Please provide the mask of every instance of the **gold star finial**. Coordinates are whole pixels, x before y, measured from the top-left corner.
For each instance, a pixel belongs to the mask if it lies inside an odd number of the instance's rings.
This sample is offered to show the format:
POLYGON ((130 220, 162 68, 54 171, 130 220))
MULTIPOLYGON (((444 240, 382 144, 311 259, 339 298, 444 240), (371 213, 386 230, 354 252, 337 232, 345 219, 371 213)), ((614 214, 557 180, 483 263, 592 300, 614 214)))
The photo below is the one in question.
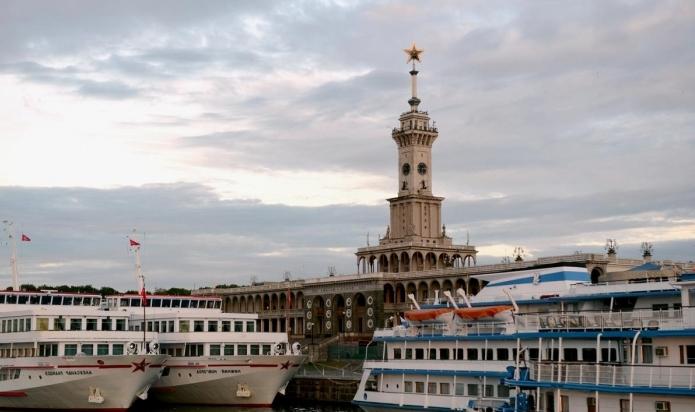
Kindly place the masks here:
POLYGON ((424 52, 424 50, 422 49, 417 49, 416 45, 414 41, 409 49, 404 49, 404 51, 408 56, 407 64, 408 63, 412 61, 416 61, 421 62, 420 58, 420 54, 424 52))

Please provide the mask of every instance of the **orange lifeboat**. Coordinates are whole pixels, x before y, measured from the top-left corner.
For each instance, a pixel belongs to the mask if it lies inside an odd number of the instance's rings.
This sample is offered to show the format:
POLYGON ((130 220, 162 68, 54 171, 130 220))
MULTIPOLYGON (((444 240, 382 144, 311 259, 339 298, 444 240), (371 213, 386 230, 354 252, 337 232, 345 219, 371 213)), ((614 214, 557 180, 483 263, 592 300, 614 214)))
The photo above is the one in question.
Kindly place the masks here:
POLYGON ((454 308, 440 308, 438 309, 413 310, 404 312, 404 318, 410 322, 415 323, 444 323, 452 321, 454 308))
POLYGON ((455 312, 456 316, 462 320, 469 321, 494 320, 505 321, 510 320, 514 308, 511 306, 504 305, 500 306, 478 307, 456 309, 455 312))

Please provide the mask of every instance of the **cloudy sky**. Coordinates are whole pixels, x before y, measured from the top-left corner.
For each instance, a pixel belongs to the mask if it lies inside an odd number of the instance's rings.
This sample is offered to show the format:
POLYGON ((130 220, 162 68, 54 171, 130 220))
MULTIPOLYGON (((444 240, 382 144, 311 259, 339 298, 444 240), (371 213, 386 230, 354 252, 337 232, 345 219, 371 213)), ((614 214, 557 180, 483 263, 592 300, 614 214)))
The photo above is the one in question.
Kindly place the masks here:
MULTIPOLYGON (((467 233, 480 252, 480 262, 496 263, 520 244, 529 257, 576 252, 602 252, 606 238, 617 238, 622 257, 638 257, 640 241, 653 241, 656 259, 695 260, 695 3, 688 1, 539 1, 393 2, 63 1, 20 1, 0 1, 0 218, 13 220, 33 241, 20 245, 20 270, 23 283, 88 283, 125 289, 135 286, 125 236, 136 227, 143 242, 143 262, 150 287, 193 286, 248 282, 251 276, 278 281, 287 270, 295 277, 323 276, 331 265, 343 274, 355 271, 354 250, 385 231, 388 211, 384 200, 397 192, 396 147, 389 135, 400 113, 408 109, 409 77, 403 49, 415 40, 425 51, 420 69, 420 97, 441 132, 433 150, 433 193, 447 198, 442 214, 449 234, 463 244, 467 233)), ((9 264, 0 265, 0 285, 10 284, 9 264)), ((2 243, 0 258, 9 263, 9 247, 2 243)))

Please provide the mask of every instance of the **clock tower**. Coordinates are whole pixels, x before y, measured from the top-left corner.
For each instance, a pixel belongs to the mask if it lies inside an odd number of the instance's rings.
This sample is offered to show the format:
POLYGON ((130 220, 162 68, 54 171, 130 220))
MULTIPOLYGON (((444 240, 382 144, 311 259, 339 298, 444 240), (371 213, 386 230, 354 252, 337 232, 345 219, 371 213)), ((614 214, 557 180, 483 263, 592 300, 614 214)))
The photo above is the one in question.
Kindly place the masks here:
POLYGON ((397 197, 388 199, 390 206, 390 221, 385 236, 379 239, 379 245, 357 249, 358 271, 365 272, 405 272, 443 268, 475 264, 475 256, 477 252, 472 245, 457 246, 452 244, 452 238, 448 237, 441 218, 441 205, 444 198, 432 195, 432 177, 433 173, 431 149, 438 136, 438 132, 427 112, 419 110, 420 100, 417 96, 417 72, 415 62, 420 62, 420 55, 423 51, 414 45, 404 50, 408 56, 408 63, 412 62, 411 77, 411 97, 408 101, 410 110, 400 114, 398 126, 393 129, 391 135, 398 149, 397 177, 397 197))

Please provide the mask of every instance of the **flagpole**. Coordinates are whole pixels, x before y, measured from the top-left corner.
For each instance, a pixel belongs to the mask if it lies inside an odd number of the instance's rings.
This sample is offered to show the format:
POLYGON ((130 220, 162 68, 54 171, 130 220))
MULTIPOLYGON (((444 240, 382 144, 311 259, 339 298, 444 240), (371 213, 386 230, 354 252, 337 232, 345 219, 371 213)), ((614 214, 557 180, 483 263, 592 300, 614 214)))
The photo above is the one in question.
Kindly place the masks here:
POLYGON ((5 225, 5 231, 8 233, 8 237, 10 245, 10 262, 12 278, 12 284, 14 292, 19 290, 19 277, 17 263, 17 250, 16 241, 14 233, 13 221, 3 220, 3 224, 5 225))
POLYGON ((140 288, 141 302, 143 309, 143 321, 142 325, 143 337, 143 350, 146 350, 146 311, 147 301, 145 287, 145 280, 142 271, 140 252, 140 243, 129 238, 130 245, 133 249, 135 254, 136 262, 136 278, 138 281, 140 288))

